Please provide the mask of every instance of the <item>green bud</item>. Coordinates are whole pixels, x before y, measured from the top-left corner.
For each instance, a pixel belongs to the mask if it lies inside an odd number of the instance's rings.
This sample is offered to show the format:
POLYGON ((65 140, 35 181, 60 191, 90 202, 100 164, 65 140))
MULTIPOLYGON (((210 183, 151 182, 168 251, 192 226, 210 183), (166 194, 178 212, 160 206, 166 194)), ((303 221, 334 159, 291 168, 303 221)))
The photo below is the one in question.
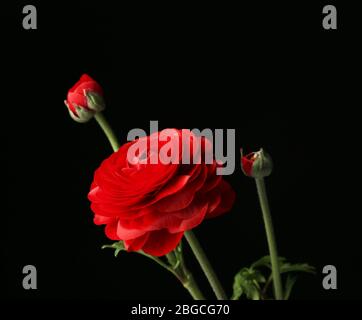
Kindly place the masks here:
POLYGON ((244 174, 250 177, 259 178, 263 178, 270 175, 272 171, 273 167, 273 163, 271 158, 269 154, 262 149, 260 151, 251 153, 243 157, 243 153, 241 149, 241 164, 242 170, 244 174))

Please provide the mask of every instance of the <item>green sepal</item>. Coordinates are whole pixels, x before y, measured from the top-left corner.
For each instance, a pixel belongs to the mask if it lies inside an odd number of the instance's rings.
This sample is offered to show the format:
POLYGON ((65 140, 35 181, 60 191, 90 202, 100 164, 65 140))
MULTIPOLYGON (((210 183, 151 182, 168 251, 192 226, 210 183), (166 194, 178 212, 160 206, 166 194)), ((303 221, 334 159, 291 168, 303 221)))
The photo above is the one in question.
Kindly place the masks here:
POLYGON ((104 249, 107 248, 115 249, 114 254, 115 257, 117 257, 120 251, 126 251, 126 249, 124 245, 124 243, 121 239, 121 241, 115 242, 113 244, 109 245, 104 245, 100 248, 104 249))

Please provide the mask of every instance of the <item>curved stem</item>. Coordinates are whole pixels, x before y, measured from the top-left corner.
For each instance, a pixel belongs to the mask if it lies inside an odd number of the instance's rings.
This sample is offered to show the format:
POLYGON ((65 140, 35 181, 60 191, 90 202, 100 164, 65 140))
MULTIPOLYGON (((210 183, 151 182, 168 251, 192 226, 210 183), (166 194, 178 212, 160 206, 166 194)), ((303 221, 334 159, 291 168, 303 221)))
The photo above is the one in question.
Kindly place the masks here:
POLYGON ((97 112, 94 117, 102 129, 109 141, 111 145, 114 152, 115 152, 119 149, 120 145, 118 140, 110 126, 108 122, 102 113, 103 112, 97 112))
POLYGON ((184 265, 182 265, 182 272, 181 274, 178 272, 171 266, 162 261, 160 258, 147 254, 142 251, 137 251, 141 254, 151 259, 170 272, 181 282, 184 287, 190 294, 193 298, 195 300, 205 300, 205 298, 199 288, 192 274, 186 269, 184 265))
POLYGON ((221 284, 214 271, 208 259, 199 242, 193 232, 190 230, 185 232, 185 236, 193 252, 201 267, 211 286, 218 300, 226 300, 227 298, 224 290, 221 285, 221 284))
MULTIPOLYGON (((189 292, 194 299, 195 300, 206 300, 206 299, 203 294, 200 290, 192 274, 188 269, 186 266, 184 259, 182 248, 182 240, 178 246, 173 252, 177 255, 175 267, 177 266, 178 269, 181 270, 182 274, 183 274, 186 281, 183 282, 183 285, 189 292)), ((169 255, 166 256, 169 258, 169 255)))
POLYGON ((271 261, 272 273, 275 296, 276 300, 283 300, 283 292, 280 273, 277 248, 272 220, 269 206, 266 191, 264 180, 263 178, 255 178, 258 194, 259 200, 262 212, 267 238, 269 250, 271 261))

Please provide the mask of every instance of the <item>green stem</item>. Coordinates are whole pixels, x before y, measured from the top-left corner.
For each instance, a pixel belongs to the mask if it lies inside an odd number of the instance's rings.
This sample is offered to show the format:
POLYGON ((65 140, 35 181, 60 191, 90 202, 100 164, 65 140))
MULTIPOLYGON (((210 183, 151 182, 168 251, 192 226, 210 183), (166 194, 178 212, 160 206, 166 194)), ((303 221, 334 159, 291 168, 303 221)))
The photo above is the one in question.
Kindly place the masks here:
POLYGON ((188 291, 195 301, 196 300, 206 300, 199 288, 193 276, 190 272, 187 271, 186 274, 186 279, 183 283, 183 285, 188 291))
POLYGON ((184 259, 182 248, 182 241, 181 241, 178 247, 172 252, 173 256, 170 260, 170 253, 166 256, 172 264, 172 259, 174 262, 174 268, 178 270, 182 275, 182 276, 185 280, 182 282, 184 287, 189 291, 194 300, 206 300, 203 294, 200 290, 192 274, 188 269, 185 264, 184 259))
POLYGON ((190 230, 185 232, 185 236, 193 252, 201 267, 211 286, 218 300, 226 300, 227 298, 224 290, 221 285, 221 284, 214 271, 208 259, 199 242, 193 232, 190 230))
POLYGON ((151 255, 147 254, 142 251, 139 251, 137 252, 149 258, 154 261, 158 264, 164 268, 168 271, 170 272, 182 282, 182 280, 180 276, 177 273, 172 267, 162 261, 161 259, 151 255))
POLYGON ((118 140, 110 126, 108 122, 104 116, 102 112, 97 112, 94 117, 102 129, 109 141, 111 145, 114 152, 115 152, 119 149, 120 145, 118 140))
POLYGON ((276 300, 283 300, 283 292, 280 273, 277 248, 274 231, 270 210, 268 202, 264 180, 263 178, 255 178, 258 194, 259 200, 263 216, 267 239, 271 261, 272 273, 273 281, 275 296, 276 300))
POLYGON ((272 273, 268 278, 265 284, 263 289, 262 290, 261 295, 264 300, 266 297, 267 291, 269 287, 272 282, 272 273))
POLYGON ((147 254, 142 251, 137 251, 141 254, 151 259, 157 263, 175 276, 182 284, 187 290, 193 298, 195 300, 205 300, 205 298, 201 292, 192 274, 183 266, 182 265, 183 269, 178 272, 171 266, 162 261, 160 258, 147 254))

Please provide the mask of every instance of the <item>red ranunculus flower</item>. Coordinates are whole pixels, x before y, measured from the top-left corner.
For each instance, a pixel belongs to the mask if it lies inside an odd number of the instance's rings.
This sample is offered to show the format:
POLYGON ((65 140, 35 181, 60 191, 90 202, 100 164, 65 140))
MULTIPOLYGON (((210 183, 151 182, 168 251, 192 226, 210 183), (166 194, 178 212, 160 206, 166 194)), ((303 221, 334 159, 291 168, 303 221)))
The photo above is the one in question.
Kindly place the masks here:
POLYGON ((93 117, 95 113, 103 110, 105 106, 103 98, 103 91, 100 85, 87 74, 83 74, 80 79, 68 92, 67 96, 67 100, 64 101, 68 109, 71 116, 75 121, 80 122, 86 122, 93 117))
POLYGON ((127 251, 133 251, 142 250, 146 253, 156 256, 162 256, 175 249, 182 237, 184 232, 197 226, 206 218, 214 217, 230 210, 235 200, 235 193, 228 183, 220 176, 216 176, 216 168, 220 165, 213 159, 211 164, 206 164, 204 160, 205 153, 210 151, 211 143, 203 137, 198 137, 188 130, 167 129, 173 130, 176 140, 179 152, 177 156, 179 161, 187 152, 191 160, 200 156, 201 161, 197 164, 160 163, 156 164, 143 163, 157 153, 157 157, 161 157, 159 151, 169 141, 160 141, 160 136, 165 130, 125 144, 102 163, 95 173, 93 182, 88 196, 94 213, 94 221, 96 225, 106 224, 105 233, 111 240, 123 240, 127 251), (140 147, 135 158, 129 161, 127 155, 130 148, 142 140, 146 142, 144 148, 140 147), (158 149, 152 148, 154 139, 158 140, 158 149))

